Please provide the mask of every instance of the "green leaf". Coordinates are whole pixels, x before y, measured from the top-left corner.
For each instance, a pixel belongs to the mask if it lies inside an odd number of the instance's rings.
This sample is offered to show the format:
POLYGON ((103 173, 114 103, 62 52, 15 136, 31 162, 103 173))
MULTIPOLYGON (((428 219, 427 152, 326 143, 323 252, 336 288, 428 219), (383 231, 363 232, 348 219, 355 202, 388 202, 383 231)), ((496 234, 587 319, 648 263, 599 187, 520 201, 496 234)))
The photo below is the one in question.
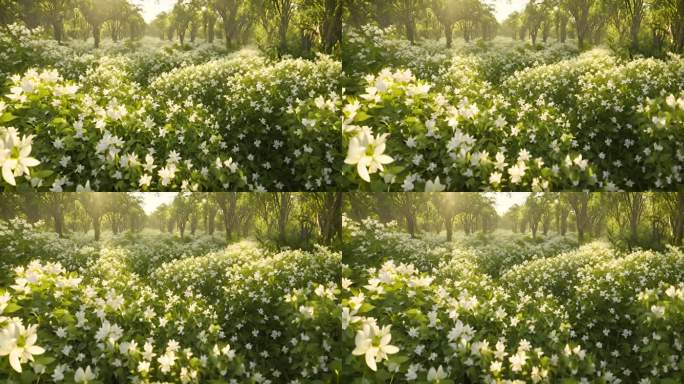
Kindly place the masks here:
POLYGON ((9 112, 7 112, 0 116, 0 123, 4 123, 9 122, 17 118, 15 116, 9 112))
POLYGON ((3 312, 5 314, 10 314, 15 312, 22 308, 20 305, 13 303, 11 303, 7 305, 3 312))
POLYGON ((47 366, 54 362, 56 360, 52 357, 46 356, 40 356, 35 358, 35 362, 39 364, 41 364, 47 366))

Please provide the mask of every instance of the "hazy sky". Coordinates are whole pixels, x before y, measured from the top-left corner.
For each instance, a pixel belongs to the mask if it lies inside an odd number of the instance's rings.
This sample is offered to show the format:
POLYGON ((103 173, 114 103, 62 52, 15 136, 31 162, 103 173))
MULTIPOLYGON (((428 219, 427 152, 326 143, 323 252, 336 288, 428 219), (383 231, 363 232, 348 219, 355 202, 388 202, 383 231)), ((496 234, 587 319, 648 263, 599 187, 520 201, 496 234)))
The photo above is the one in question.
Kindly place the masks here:
POLYGON ((486 0, 489 4, 493 4, 495 8, 495 15, 498 21, 501 22, 505 20, 508 15, 515 11, 519 11, 523 9, 530 0, 486 0))
POLYGON ((142 197, 143 201, 142 206, 146 214, 152 214, 156 208, 163 204, 172 202, 174 198, 177 194, 177 192, 147 192, 145 193, 139 192, 134 194, 142 197))
MULTIPOLYGON (((176 2, 176 0, 132 0, 133 3, 141 5, 143 10, 143 16, 146 22, 151 22, 155 16, 162 12, 171 10, 176 2)), ((494 5, 496 18, 500 22, 504 21, 507 16, 512 12, 522 10, 528 2, 530 0, 484 0, 488 3, 494 5)))
POLYGON ((509 210, 508 209, 515 204, 522 204, 530 193, 528 192, 504 192, 500 193, 488 193, 495 197, 495 208, 498 214, 502 215, 509 210))
POLYGON ((177 0, 132 0, 132 3, 136 4, 141 6, 143 11, 143 16, 146 22, 151 22, 155 17, 157 15, 162 12, 171 10, 175 4, 177 0))
MULTIPOLYGON (((487 193, 495 198, 495 209, 499 215, 503 215, 509 208, 515 204, 522 204, 530 193, 528 192, 505 192, 501 193, 487 193)), ((163 204, 171 203, 177 194, 176 192, 153 192, 141 193, 139 192, 134 194, 140 196, 143 198, 143 209, 148 215, 154 212, 157 207, 163 204)))

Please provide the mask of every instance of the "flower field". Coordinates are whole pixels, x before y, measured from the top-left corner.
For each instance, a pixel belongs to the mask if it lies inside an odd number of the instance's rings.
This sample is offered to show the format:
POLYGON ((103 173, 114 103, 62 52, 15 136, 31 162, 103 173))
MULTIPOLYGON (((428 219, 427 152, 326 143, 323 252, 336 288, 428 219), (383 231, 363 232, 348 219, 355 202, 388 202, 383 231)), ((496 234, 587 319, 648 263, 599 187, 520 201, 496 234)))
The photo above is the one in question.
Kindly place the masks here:
POLYGON ((224 190, 333 190, 343 159, 340 150, 340 90, 341 62, 322 54, 312 59, 286 58, 275 60, 254 49, 245 48, 232 53, 206 42, 184 50, 151 38, 127 44, 120 43, 97 49, 87 48, 76 43, 66 46, 40 39, 34 31, 14 25, 0 34, 0 93, 0 164, 3 170, 0 187, 21 190, 36 189, 56 192, 79 190, 126 191, 137 190, 211 191, 224 190))
POLYGON ((415 238, 401 232, 394 223, 383 224, 373 219, 360 221, 346 220, 343 264, 342 319, 343 377, 350 383, 390 382, 489 383, 676 383, 684 380, 681 325, 684 321, 684 254, 680 248, 670 247, 661 252, 640 250, 620 251, 605 241, 597 240, 579 246, 571 236, 550 235, 540 240, 506 231, 495 232, 492 238, 458 236, 450 242, 436 234, 415 238))
POLYGON ((0 379, 9 383, 56 382, 70 383, 163 382, 194 383, 297 383, 332 382, 339 371, 338 345, 339 311, 337 306, 340 254, 319 245, 313 251, 290 250, 272 251, 246 239, 229 245, 218 237, 204 235, 183 239, 147 230, 137 234, 115 235, 97 242, 82 235, 60 240, 54 234, 42 232, 19 219, 0 226, 0 246, 3 250, 0 279, 0 379))
POLYGON ((607 49, 597 48, 580 53, 570 44, 553 43, 532 46, 501 37, 485 42, 461 44, 449 50, 428 39, 415 46, 397 37, 392 28, 386 30, 370 26, 349 33, 344 57, 346 94, 343 109, 343 140, 347 154, 342 172, 349 189, 414 191, 545 190, 671 190, 682 183, 684 107, 684 62, 679 55, 657 58, 624 59, 607 49))

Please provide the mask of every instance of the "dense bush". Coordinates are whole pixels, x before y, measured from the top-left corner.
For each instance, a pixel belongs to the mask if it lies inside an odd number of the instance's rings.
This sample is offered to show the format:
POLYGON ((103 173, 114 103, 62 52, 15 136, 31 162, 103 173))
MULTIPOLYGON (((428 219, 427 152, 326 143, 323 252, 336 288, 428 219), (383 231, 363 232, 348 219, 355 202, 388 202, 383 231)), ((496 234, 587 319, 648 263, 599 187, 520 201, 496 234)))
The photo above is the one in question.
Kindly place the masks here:
POLYGON ((439 55, 430 52, 431 42, 425 42, 411 48, 383 49, 399 43, 385 31, 368 28, 352 35, 351 63, 367 58, 369 65, 355 67, 343 109, 343 140, 347 153, 343 170, 347 187, 377 191, 398 190, 567 190, 571 189, 620 190, 672 189, 681 184, 681 170, 684 165, 683 132, 680 117, 683 104, 684 63, 678 55, 660 59, 637 59, 626 61, 603 49, 596 49, 577 55, 576 48, 565 45, 549 45, 540 49, 502 40, 487 44, 471 44, 448 51, 442 48, 439 55), (428 70, 417 57, 433 59, 444 56, 451 57, 450 62, 428 70))
POLYGON ((412 239, 394 227, 367 220, 362 223, 345 222, 351 250, 344 253, 342 312, 343 374, 351 382, 389 382, 584 383, 674 383, 684 380, 681 331, 684 271, 684 253, 676 247, 665 252, 635 251, 625 254, 598 240, 578 247, 574 240, 552 235, 536 240, 517 234, 498 232, 486 239, 456 236, 450 244, 443 237, 431 244, 432 237, 412 239))
POLYGON ((19 38, 1 34, 0 43, 12 47, 11 58, 26 50, 26 59, 0 70, 8 74, 7 91, 0 99, 0 162, 6 170, 0 183, 3 188, 65 190, 88 189, 109 191, 152 190, 331 190, 339 177, 342 160, 339 126, 341 63, 324 55, 311 60, 290 59, 271 61, 252 49, 226 54, 209 46, 199 46, 185 52, 167 47, 117 51, 109 48, 89 52, 88 65, 69 65, 66 54, 53 59, 42 51, 34 52, 35 37, 21 29, 19 38))
POLYGON ((23 255, 20 259, 2 260, 0 287, 0 381, 11 383, 49 382, 79 383, 155 382, 216 383, 336 382, 339 373, 339 310, 338 306, 340 254, 321 247, 312 252, 289 250, 276 253, 261 249, 253 242, 245 241, 222 248, 220 240, 205 236, 184 240, 167 235, 146 233, 118 235, 90 245, 79 245, 78 240, 62 239, 55 245, 47 245, 54 239, 25 224, 14 224, 15 228, 3 228, 0 237, 4 249, 23 255))

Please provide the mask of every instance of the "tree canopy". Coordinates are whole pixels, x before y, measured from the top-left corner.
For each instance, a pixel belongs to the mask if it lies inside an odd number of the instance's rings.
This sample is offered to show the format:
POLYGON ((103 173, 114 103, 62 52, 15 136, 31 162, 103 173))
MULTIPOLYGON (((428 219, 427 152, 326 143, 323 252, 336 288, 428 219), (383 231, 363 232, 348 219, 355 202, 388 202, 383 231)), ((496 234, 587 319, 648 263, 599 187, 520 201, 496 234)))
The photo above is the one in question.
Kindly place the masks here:
POLYGON ((232 49, 249 44, 255 44, 266 50, 271 50, 279 54, 308 55, 315 51, 331 53, 340 47, 342 29, 343 1, 337 0, 178 0, 170 11, 160 13, 149 25, 144 22, 141 7, 128 0, 59 0, 13 1, 1 0, 0 23, 5 26, 18 21, 30 28, 43 27, 59 43, 69 39, 93 37, 95 47, 99 47, 103 34, 116 42, 124 38, 137 39, 146 34, 154 35, 163 39, 176 40, 182 45, 189 41, 193 43, 200 39, 212 44, 217 38, 223 40, 226 48, 232 49))

